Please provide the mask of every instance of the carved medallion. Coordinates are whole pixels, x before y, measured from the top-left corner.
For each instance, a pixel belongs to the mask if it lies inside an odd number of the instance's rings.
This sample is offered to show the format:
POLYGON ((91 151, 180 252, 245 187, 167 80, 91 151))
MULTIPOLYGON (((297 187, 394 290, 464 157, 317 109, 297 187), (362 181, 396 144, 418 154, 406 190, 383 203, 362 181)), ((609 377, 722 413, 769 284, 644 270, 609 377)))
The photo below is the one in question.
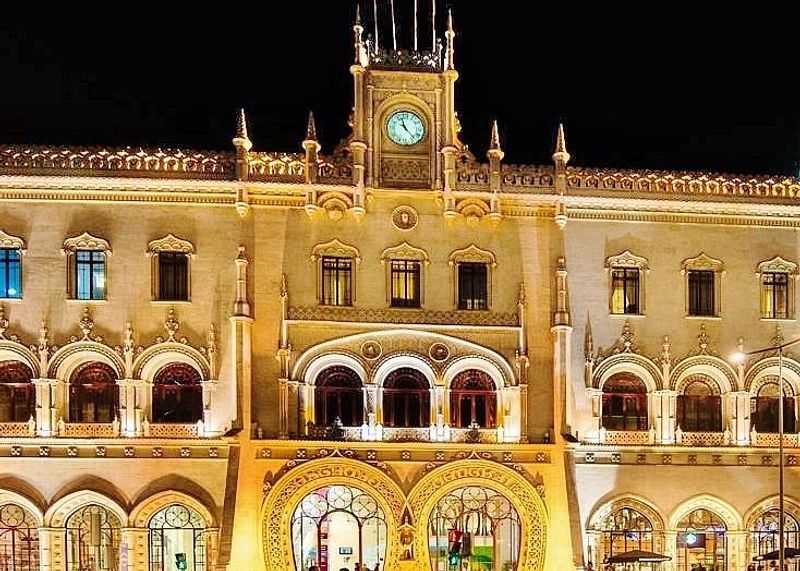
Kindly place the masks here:
POLYGON ((450 350, 445 344, 441 343, 434 343, 429 350, 429 354, 432 359, 440 362, 445 360, 449 358, 450 354, 450 350))
POLYGON ((381 345, 377 342, 373 341, 368 341, 363 343, 361 347, 361 354, 367 359, 372 360, 376 359, 380 357, 382 353, 382 349, 381 345))
POLYGON ((417 224, 418 216, 416 210, 409 206, 403 205, 394 209, 392 213, 392 221, 395 227, 401 230, 409 230, 414 228, 417 224))

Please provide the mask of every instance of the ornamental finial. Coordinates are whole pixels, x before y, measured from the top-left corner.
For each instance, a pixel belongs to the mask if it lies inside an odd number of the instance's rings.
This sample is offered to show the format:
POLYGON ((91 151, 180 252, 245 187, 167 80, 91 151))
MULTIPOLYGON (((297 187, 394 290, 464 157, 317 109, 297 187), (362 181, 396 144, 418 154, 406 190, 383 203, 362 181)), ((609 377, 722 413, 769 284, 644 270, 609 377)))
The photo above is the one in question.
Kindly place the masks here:
POLYGON ((632 347, 635 340, 635 335, 631 327, 629 319, 626 319, 623 326, 621 337, 623 344, 623 352, 632 352, 632 347))
POLYGON ((556 149, 552 156, 553 160, 557 162, 568 163, 571 157, 567 150, 564 129, 563 123, 559 123, 557 133, 556 149))
POLYGON ((490 145, 490 150, 497 150, 497 151, 501 150, 501 146, 498 125, 498 121, 494 119, 492 127, 490 145))
POLYGON ((307 127, 306 140, 313 141, 317 142, 317 136, 314 116, 313 111, 309 111, 307 127))
POLYGON ((240 108, 237 119, 236 135, 232 141, 235 147, 244 149, 245 151, 249 151, 252 147, 252 143, 249 138, 246 117, 244 108, 240 108))
POLYGON ((700 354, 705 354, 708 352, 708 348, 710 340, 707 332, 705 323, 700 323, 700 332, 697 337, 698 341, 698 346, 700 354))

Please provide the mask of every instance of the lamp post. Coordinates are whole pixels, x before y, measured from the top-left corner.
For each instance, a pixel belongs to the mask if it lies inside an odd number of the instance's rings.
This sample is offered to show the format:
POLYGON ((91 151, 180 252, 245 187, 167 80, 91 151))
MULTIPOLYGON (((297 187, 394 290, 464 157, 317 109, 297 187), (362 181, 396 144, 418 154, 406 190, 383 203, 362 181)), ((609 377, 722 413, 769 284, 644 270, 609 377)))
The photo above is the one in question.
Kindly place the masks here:
POLYGON ((778 415, 778 426, 779 442, 778 446, 779 480, 779 548, 778 552, 779 560, 779 571, 784 571, 785 557, 785 540, 784 536, 785 524, 784 489, 784 384, 783 375, 783 354, 785 349, 800 343, 800 337, 784 343, 779 333, 774 346, 745 352, 740 351, 734 354, 732 358, 736 362, 741 363, 748 357, 770 352, 777 351, 778 361, 778 386, 779 390, 778 415))

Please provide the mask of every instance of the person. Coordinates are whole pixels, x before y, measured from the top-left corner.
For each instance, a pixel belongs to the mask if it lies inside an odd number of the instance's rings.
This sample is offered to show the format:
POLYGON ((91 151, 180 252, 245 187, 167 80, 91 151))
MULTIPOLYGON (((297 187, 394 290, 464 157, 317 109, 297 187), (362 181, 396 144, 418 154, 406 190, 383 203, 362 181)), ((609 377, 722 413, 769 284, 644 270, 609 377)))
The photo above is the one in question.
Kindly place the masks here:
POLYGON ((311 565, 308 569, 308 571, 318 571, 318 567, 315 565, 311 565))
POLYGON ((362 571, 362 570, 360 562, 356 562, 354 565, 354 571, 362 571))

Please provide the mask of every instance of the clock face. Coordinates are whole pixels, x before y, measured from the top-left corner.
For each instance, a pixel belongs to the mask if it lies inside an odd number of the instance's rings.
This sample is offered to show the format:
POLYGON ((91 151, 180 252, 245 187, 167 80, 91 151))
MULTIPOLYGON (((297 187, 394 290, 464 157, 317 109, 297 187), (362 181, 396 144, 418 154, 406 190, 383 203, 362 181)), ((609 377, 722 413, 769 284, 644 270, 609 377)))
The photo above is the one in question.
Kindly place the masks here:
POLYGON ((420 117, 414 113, 407 111, 399 111, 392 114, 389 118, 387 124, 387 132, 392 141, 399 145, 406 146, 414 145, 422 140, 425 135, 425 127, 420 117))

